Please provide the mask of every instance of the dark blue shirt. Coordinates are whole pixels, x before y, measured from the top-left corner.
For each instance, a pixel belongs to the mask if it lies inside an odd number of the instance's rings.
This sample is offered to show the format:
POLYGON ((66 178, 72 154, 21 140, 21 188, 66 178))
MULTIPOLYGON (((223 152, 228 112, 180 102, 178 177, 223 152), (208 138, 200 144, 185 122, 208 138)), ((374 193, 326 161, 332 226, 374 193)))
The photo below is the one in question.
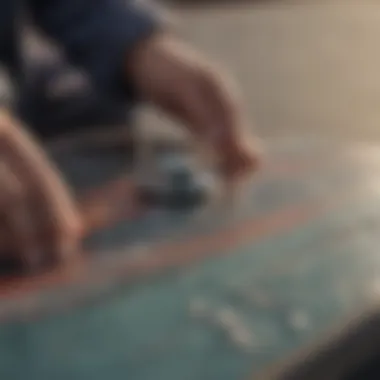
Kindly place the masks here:
POLYGON ((0 0, 0 59, 10 70, 14 77, 19 77, 22 71, 22 63, 20 47, 22 20, 25 10, 39 29, 62 48, 70 63, 85 70, 90 76, 95 85, 102 91, 113 93, 120 91, 125 84, 122 77, 122 66, 128 52, 134 47, 136 43, 150 34, 158 27, 158 21, 156 15, 150 9, 136 1, 128 0, 0 0))

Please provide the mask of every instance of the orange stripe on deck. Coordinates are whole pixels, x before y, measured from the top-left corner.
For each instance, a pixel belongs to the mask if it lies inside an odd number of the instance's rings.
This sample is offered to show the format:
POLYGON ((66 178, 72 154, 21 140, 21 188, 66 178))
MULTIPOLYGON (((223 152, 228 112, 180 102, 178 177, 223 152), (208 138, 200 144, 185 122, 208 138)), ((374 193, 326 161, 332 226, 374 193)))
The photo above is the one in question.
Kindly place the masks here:
MULTIPOLYGON (((145 211, 136 196, 136 187, 132 180, 126 176, 114 180, 96 189, 91 190, 81 197, 80 206, 83 216, 85 228, 85 235, 89 235, 104 228, 111 226, 121 220, 132 220, 137 217, 142 215, 145 211)), ((298 175, 310 170, 310 163, 300 162, 287 163, 281 162, 274 166, 269 165, 264 168, 268 179, 281 177, 281 174, 288 177, 291 173, 298 175)), ((320 162, 316 162, 314 170, 320 165, 320 162)))
MULTIPOLYGON (((319 204, 308 205, 302 204, 296 206, 284 208, 267 216, 241 222, 231 228, 217 231, 212 234, 174 243, 160 244, 149 249, 148 255, 143 258, 136 258, 125 256, 114 262, 118 264, 109 269, 106 264, 101 272, 99 264, 106 263, 100 259, 95 262, 85 258, 78 261, 69 268, 61 268, 40 276, 25 278, 16 278, 0 283, 0 296, 4 298, 25 295, 45 289, 64 285, 86 283, 90 281, 123 276, 127 276, 126 281, 141 276, 160 272, 168 268, 179 267, 195 263, 208 258, 225 256, 234 253, 232 249, 250 242, 289 230, 316 217, 326 211, 326 207, 319 204)), ((104 252, 103 257, 108 254, 104 252)))
POLYGON ((177 243, 166 244, 153 249, 149 258, 143 259, 128 259, 119 266, 115 268, 117 273, 110 273, 118 275, 127 275, 133 277, 160 272, 161 270, 173 267, 181 267, 198 262, 204 259, 227 256, 235 253, 239 247, 270 236, 274 236, 279 233, 287 231, 304 222, 309 221, 312 217, 316 217, 321 209, 320 205, 314 205, 313 207, 307 208, 299 207, 284 209, 266 217, 251 220, 243 222, 227 230, 218 231, 210 235, 197 238, 177 243))

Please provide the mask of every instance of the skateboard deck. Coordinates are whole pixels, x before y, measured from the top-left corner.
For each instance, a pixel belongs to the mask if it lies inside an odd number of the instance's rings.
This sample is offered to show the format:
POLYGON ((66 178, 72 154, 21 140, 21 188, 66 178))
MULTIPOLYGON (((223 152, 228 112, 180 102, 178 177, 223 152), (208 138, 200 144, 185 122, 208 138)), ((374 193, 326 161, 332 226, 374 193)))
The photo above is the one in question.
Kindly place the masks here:
MULTIPOLYGON (((134 200, 135 191, 124 153, 108 151, 100 154, 78 148, 53 153, 68 180, 74 187, 89 226, 89 234, 82 259, 68 268, 59 268, 31 277, 1 276, 0 284, 0 379, 68 379, 115 380, 127 378, 133 380, 237 380, 263 378, 281 379, 305 359, 300 354, 287 365, 276 365, 277 361, 310 345, 333 328, 376 302, 380 295, 379 261, 380 147, 291 138, 268 141, 263 167, 247 190, 247 198, 232 207, 219 204, 185 211, 147 208, 134 200)), ((323 379, 338 379, 333 372, 323 379)), ((308 357, 316 356, 318 345, 308 357)))

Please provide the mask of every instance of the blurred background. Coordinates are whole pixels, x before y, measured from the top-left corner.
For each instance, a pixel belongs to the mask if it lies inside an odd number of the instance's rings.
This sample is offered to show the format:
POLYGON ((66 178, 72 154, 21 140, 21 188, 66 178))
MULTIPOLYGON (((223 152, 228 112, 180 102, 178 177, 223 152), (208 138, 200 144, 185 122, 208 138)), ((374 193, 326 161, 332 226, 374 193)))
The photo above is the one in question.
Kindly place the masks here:
POLYGON ((354 140, 371 140, 380 138, 380 2, 373 0, 311 0, 291 1, 283 0, 229 1, 174 0, 165 2, 178 18, 177 28, 181 34, 218 60, 234 74, 241 85, 246 99, 246 105, 260 136, 296 135, 313 136, 354 140))
MULTIPOLYGON (((218 61, 234 75, 241 87, 246 100, 246 107, 253 123, 260 136, 302 135, 365 141, 380 138, 380 3, 375 0, 160 0, 171 12, 177 32, 218 61)), ((43 53, 39 44, 27 42, 30 53, 39 56, 43 53)), ((168 121, 164 119, 158 129, 166 128, 168 121)), ((144 111, 143 118, 150 118, 151 114, 144 111)), ((154 118, 154 125, 161 122, 154 118)))

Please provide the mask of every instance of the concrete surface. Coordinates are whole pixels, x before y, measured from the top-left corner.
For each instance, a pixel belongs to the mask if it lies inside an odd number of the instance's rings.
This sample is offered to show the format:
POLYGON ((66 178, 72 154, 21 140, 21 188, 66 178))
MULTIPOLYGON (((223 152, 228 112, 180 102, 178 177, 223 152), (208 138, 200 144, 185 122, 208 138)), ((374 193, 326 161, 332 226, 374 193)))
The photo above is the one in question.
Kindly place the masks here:
POLYGON ((240 82, 247 100, 247 107, 261 136, 297 134, 327 136, 359 140, 380 140, 380 2, 369 0, 278 1, 246 2, 242 5, 203 8, 177 9, 181 33, 232 71, 240 82))

